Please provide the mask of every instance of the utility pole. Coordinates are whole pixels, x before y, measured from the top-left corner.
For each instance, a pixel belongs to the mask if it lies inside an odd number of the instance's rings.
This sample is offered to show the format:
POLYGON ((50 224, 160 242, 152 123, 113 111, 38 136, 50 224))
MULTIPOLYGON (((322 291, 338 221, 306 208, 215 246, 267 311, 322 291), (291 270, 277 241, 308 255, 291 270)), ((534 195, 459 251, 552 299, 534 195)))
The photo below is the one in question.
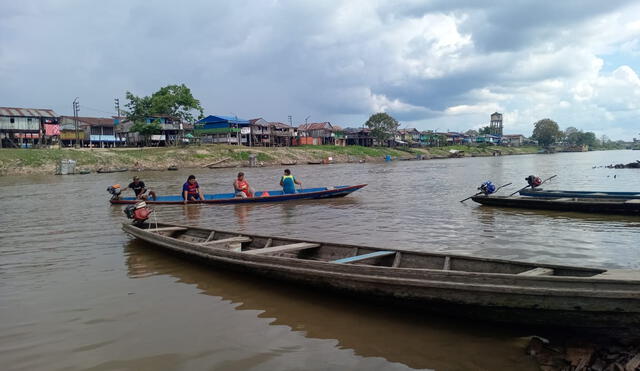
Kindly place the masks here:
POLYGON ((78 120, 79 104, 78 97, 76 97, 73 102, 74 126, 75 124, 75 148, 79 148, 79 133, 78 120))
POLYGON ((116 135, 116 129, 119 128, 120 120, 120 111, 119 98, 115 98, 114 100, 115 106, 117 113, 117 117, 115 121, 114 130, 113 134, 114 136, 115 141, 113 145, 115 147, 116 147, 119 140, 119 135, 116 135))
POLYGON ((293 127, 292 122, 292 116, 290 115, 288 115, 288 120, 291 127, 293 127))

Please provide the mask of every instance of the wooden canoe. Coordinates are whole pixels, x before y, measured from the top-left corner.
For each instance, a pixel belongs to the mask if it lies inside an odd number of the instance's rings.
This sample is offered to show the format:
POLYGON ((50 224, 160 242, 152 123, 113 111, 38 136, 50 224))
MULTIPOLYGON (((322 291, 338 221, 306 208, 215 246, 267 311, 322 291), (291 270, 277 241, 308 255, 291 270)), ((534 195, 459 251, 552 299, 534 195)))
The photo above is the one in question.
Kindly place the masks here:
POLYGON ((484 205, 493 206, 547 210, 615 214, 640 215, 640 199, 600 198, 577 198, 563 197, 559 198, 539 197, 499 196, 490 195, 492 196, 475 196, 470 199, 476 202, 484 205))
POLYGON ((557 190, 549 190, 539 189, 527 189, 519 191, 520 196, 539 197, 557 197, 584 198, 609 198, 636 199, 640 199, 640 192, 620 192, 598 191, 579 191, 557 190))
POLYGON ((117 168, 113 169, 107 168, 100 168, 95 171, 98 173, 109 173, 124 172, 128 171, 128 168, 117 168))
POLYGON ((134 225, 125 223, 122 227, 126 233, 160 248, 207 263, 328 289, 406 304, 424 309, 490 320, 542 325, 554 325, 598 329, 640 329, 640 270, 613 270, 511 261, 438 253, 432 253, 275 237, 161 223, 134 225))
MULTIPOLYGON (((292 194, 284 194, 282 190, 259 191, 255 193, 255 197, 244 198, 236 197, 234 193, 208 194, 204 195, 204 200, 193 201, 189 201, 188 204, 217 204, 248 203, 281 202, 295 200, 304 200, 319 199, 343 197, 366 186, 368 184, 359 184, 361 185, 309 188, 301 189, 292 194), (268 195, 262 195, 268 193, 268 195)), ((149 199, 145 201, 148 204, 184 204, 182 196, 177 195, 173 196, 160 196, 153 200, 149 199)), ((140 201, 134 197, 121 197, 110 199, 111 204, 134 204, 140 201)))

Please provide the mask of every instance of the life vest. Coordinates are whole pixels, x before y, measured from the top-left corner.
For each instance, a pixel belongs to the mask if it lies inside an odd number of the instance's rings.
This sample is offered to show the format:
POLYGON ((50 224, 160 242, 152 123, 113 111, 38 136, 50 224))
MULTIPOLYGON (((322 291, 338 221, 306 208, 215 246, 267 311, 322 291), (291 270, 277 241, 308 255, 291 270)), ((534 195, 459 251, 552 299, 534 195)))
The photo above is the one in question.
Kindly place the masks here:
POLYGON ((246 194, 248 197, 252 197, 252 196, 249 191, 249 185, 247 181, 245 180, 239 181, 241 180, 237 180, 237 185, 239 190, 246 194))
POLYGON ((187 191, 188 195, 194 195, 198 194, 197 190, 199 187, 198 183, 196 182, 192 184, 188 182, 184 184, 187 186, 187 191))
POLYGON ((283 193, 288 194, 295 193, 295 180, 294 176, 290 175, 286 175, 281 178, 283 185, 283 193))

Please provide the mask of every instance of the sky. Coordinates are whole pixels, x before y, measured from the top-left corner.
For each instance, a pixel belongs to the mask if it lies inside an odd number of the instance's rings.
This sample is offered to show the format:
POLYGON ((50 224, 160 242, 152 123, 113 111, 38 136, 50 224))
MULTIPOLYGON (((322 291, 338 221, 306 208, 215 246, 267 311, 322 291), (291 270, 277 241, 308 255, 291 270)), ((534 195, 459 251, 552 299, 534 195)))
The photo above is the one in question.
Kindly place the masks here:
POLYGON ((343 127, 359 127, 375 112, 387 112, 398 120, 401 128, 444 131, 464 131, 487 126, 492 112, 504 113, 504 134, 531 135, 535 121, 550 117, 562 128, 574 127, 616 140, 640 139, 640 2, 621 0, 536 0, 326 1, 137 1, 23 0, 0 2, 0 106, 54 109, 60 115, 72 115, 72 101, 78 96, 81 116, 108 117, 115 114, 114 99, 118 98, 124 108, 126 91, 144 97, 169 84, 186 84, 204 108, 205 114, 236 116, 246 119, 261 117, 269 121, 301 123, 327 121, 343 127))

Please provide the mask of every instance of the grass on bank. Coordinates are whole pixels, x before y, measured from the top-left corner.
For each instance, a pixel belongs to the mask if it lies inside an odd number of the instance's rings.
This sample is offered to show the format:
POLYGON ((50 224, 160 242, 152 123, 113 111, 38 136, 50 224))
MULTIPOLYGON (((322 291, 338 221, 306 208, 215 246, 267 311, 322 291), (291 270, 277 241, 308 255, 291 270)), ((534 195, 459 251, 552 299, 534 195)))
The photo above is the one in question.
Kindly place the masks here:
POLYGON ((351 146, 308 145, 296 147, 240 147, 224 144, 179 147, 145 147, 141 148, 81 149, 66 148, 60 149, 0 149, 0 173, 19 172, 50 172, 64 159, 76 160, 78 168, 121 167, 140 166, 150 168, 161 168, 173 165, 188 167, 195 167, 225 159, 231 162, 247 162, 251 153, 256 154, 258 161, 267 164, 278 164, 283 161, 296 160, 300 161, 324 159, 331 156, 337 161, 345 161, 354 159, 382 160, 388 155, 397 158, 413 158, 418 154, 436 157, 447 157, 451 149, 465 151, 465 156, 476 156, 491 155, 496 148, 504 154, 535 153, 539 150, 535 147, 456 146, 419 148, 398 148, 351 146))

